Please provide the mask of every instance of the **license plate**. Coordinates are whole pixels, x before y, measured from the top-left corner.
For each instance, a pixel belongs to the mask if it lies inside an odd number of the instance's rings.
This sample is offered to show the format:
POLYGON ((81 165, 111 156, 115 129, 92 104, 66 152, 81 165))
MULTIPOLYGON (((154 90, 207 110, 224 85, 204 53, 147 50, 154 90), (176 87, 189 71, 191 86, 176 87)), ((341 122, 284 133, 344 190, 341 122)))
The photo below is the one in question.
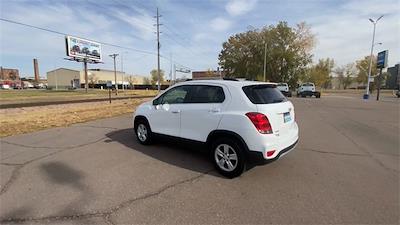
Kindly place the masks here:
POLYGON ((291 117, 290 112, 287 112, 283 114, 284 118, 284 123, 290 122, 291 121, 291 117))

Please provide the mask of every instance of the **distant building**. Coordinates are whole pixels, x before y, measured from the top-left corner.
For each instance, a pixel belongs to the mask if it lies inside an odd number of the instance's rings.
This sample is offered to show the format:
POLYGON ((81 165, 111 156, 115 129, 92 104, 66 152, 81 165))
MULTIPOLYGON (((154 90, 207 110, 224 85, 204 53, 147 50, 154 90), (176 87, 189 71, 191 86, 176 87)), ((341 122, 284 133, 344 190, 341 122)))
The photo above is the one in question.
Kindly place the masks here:
MULTIPOLYGON (((48 86, 50 88, 68 89, 73 88, 83 88, 85 83, 85 72, 83 71, 73 70, 65 68, 59 68, 52 71, 47 72, 48 86)), ((89 87, 94 87, 105 86, 107 83, 107 81, 111 81, 112 84, 115 85, 115 76, 113 70, 97 69, 88 69, 88 81, 89 87)), ((117 79, 117 83, 122 89, 122 84, 128 86, 131 84, 143 84, 145 77, 126 74, 125 72, 117 71, 116 73, 117 79)))
POLYGON ((387 70, 388 76, 386 80, 386 85, 384 86, 388 89, 399 89, 400 87, 400 63, 392 67, 389 67, 387 70))
POLYGON ((13 69, 0 67, 0 80, 19 80, 20 78, 19 74, 19 70, 17 69, 13 69))
POLYGON ((80 71, 63 68, 59 68, 54 70, 47 72, 47 78, 48 88, 55 89, 63 89, 80 88, 80 71))
POLYGON ((192 74, 192 79, 219 79, 224 77, 224 71, 213 71, 210 70, 206 71, 193 71, 192 74))

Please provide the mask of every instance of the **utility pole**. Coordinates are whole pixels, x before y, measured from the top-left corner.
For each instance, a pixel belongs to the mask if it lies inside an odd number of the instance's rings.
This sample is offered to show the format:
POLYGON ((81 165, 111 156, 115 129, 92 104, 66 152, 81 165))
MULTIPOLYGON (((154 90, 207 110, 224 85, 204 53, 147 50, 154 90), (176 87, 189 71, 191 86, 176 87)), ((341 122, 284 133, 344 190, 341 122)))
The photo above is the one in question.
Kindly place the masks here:
POLYGON ((160 32, 159 30, 159 26, 163 24, 160 24, 159 22, 159 18, 162 16, 158 14, 160 13, 157 6, 156 24, 157 30, 157 66, 158 82, 158 91, 159 93, 161 88, 160 85, 160 79, 161 81, 160 72, 160 40, 159 36, 160 32))
POLYGON ((264 50, 264 64, 263 77, 263 81, 266 82, 266 66, 267 50, 267 42, 265 42, 264 47, 265 47, 264 50))
POLYGON ((83 62, 84 66, 85 83, 85 92, 88 93, 88 80, 87 65, 87 58, 84 58, 83 62))
POLYGON ((367 84, 367 88, 366 93, 364 98, 369 98, 370 88, 370 79, 371 75, 372 65, 373 49, 375 44, 375 35, 376 25, 379 20, 384 16, 382 14, 375 22, 374 20, 370 18, 369 21, 373 23, 374 27, 373 28, 373 35, 371 47, 370 59, 368 75, 367 84))
POLYGON ((124 76, 123 61, 123 56, 124 52, 122 52, 121 55, 121 65, 122 79, 122 91, 124 91, 124 76))
POLYGON ((173 68, 173 75, 174 85, 176 82, 176 66, 174 63, 173 68))
POLYGON ((169 75, 170 81, 170 86, 172 83, 172 63, 173 65, 172 58, 172 53, 170 53, 170 71, 169 75))
POLYGON ((114 64, 114 71, 115 81, 116 95, 118 95, 118 86, 117 82, 116 67, 116 57, 119 55, 117 54, 111 54, 113 55, 108 55, 113 58, 114 64))

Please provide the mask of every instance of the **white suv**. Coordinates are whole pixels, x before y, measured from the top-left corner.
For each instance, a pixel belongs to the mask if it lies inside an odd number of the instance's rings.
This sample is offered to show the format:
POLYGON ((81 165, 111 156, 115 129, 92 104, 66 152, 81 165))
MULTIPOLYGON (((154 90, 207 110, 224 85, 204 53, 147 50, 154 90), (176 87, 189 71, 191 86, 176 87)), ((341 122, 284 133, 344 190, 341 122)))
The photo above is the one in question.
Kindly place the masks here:
POLYGON ((277 159, 294 148, 298 140, 298 127, 295 121, 295 114, 293 104, 285 98, 277 88, 275 83, 268 83, 244 81, 222 80, 201 80, 183 82, 171 87, 151 101, 141 104, 137 109, 133 117, 135 133, 139 142, 143 144, 150 144, 156 135, 165 135, 204 143, 209 147, 212 160, 216 168, 222 175, 232 178, 240 175, 245 169, 246 163, 255 156, 265 162, 277 159))

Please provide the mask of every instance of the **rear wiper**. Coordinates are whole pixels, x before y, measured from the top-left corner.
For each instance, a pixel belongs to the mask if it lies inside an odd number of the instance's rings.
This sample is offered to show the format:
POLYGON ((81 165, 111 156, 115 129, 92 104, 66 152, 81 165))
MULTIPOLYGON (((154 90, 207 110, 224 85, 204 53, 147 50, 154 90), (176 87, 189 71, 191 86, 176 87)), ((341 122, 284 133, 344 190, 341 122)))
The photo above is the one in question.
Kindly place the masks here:
POLYGON ((279 103, 284 101, 284 99, 275 99, 275 101, 274 99, 272 103, 279 103))

